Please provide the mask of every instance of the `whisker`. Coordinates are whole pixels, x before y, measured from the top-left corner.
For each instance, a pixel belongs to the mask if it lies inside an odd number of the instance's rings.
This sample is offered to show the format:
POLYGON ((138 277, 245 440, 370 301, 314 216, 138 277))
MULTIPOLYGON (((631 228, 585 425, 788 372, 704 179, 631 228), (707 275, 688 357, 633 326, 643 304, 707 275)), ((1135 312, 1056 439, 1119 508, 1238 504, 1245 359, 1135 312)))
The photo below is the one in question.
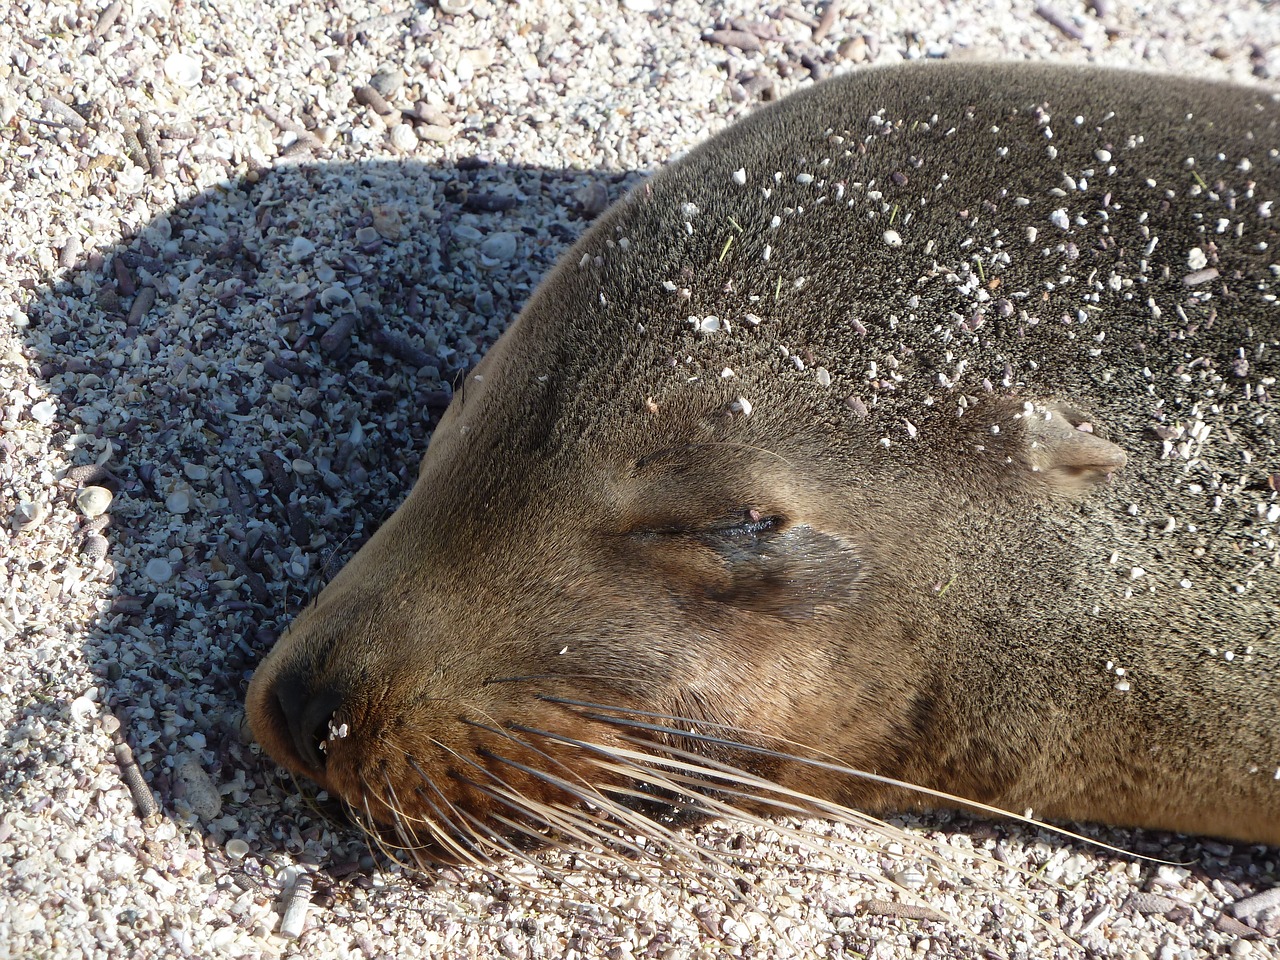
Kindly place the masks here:
MULTIPOLYGON (((944 806, 961 807, 1038 828, 1118 854, 1140 857, 1150 862, 1167 863, 1172 862, 1147 857, 1027 815, 953 794, 846 765, 833 755, 800 742, 750 729, 710 721, 696 720, 658 712, 637 710, 545 696, 544 701, 591 710, 610 711, 605 714, 586 713, 581 716, 616 726, 623 726, 706 743, 811 767, 911 792, 942 801, 944 806), (726 731, 773 741, 802 749, 830 759, 824 760, 675 727, 632 720, 623 714, 632 714, 726 731)), ((633 742, 665 750, 669 748, 659 742, 637 740, 633 742)), ((829 801, 817 801, 841 809, 849 809, 829 801)))

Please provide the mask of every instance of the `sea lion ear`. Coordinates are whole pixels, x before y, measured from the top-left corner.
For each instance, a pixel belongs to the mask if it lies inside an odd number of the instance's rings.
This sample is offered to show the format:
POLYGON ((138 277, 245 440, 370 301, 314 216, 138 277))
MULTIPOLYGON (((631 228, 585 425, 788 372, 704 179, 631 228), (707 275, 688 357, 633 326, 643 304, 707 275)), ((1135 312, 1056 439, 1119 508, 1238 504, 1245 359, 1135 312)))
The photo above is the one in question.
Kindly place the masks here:
POLYGON ((1023 426, 1024 462, 1029 469, 1058 493, 1069 496, 1081 496, 1125 466, 1128 457, 1120 447, 1099 435, 1084 414, 1065 403, 1049 402, 1042 404, 1026 404, 1018 417, 1023 426))

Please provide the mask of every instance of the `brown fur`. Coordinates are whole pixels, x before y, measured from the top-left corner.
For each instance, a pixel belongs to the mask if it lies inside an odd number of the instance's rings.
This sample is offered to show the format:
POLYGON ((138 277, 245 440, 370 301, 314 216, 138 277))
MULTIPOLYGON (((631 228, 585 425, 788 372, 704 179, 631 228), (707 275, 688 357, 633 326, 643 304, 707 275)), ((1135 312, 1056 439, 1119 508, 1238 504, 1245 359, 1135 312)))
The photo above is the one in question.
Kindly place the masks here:
MULTIPOLYGON (((294 624, 258 670, 247 698, 253 730, 269 754, 379 819, 491 819, 509 807, 475 786, 478 779, 551 801, 566 795, 493 754, 581 783, 605 780, 570 744, 509 734, 529 727, 607 746, 621 744, 619 728, 548 696, 708 721, 809 745, 854 767, 1016 811, 1280 843, 1280 582, 1272 474, 1280 473, 1273 379, 1279 375, 1280 108, 1260 90, 1068 67, 925 65, 868 71, 818 86, 749 117, 662 172, 604 215, 545 280, 513 327, 471 375, 436 430, 410 498, 294 624), (332 720, 350 733, 311 753, 332 720)), ((875 811, 934 803, 910 791, 722 747, 698 747, 808 793, 875 811)))

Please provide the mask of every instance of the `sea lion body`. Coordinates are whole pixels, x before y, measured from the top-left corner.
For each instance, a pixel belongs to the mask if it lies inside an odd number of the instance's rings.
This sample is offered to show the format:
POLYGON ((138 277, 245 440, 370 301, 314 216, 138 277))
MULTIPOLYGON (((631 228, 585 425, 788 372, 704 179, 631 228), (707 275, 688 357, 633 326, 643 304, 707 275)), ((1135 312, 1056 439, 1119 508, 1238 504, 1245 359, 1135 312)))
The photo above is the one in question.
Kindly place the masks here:
POLYGON ((1266 91, 1121 72, 1048 66, 914 65, 843 76, 758 111, 660 172, 603 215, 562 260, 457 395, 435 432, 411 496, 293 625, 258 670, 247 697, 252 729, 272 757, 328 787, 364 815, 414 835, 500 837, 540 802, 571 808, 592 791, 627 791, 623 754, 647 717, 653 739, 811 795, 874 811, 944 802, 891 784, 776 756, 780 748, 1013 811, 1280 843, 1280 517, 1277 407, 1280 371, 1280 105, 1266 91))

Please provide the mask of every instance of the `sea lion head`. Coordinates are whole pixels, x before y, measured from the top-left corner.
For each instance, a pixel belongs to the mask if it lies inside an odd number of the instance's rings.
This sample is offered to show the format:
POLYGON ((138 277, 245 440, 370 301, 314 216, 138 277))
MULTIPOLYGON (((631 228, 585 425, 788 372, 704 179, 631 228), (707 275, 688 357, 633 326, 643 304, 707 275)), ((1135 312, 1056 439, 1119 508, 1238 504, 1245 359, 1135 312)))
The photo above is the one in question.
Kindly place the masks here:
MULTIPOLYGON (((260 666, 248 691, 248 716, 258 741, 278 762, 331 790, 364 820, 391 826, 407 842, 430 837, 455 851, 546 828, 588 830, 574 809, 667 798, 687 781, 714 781, 718 763, 821 797, 833 792, 821 767, 787 765, 778 745, 840 744, 842 759, 871 771, 911 773, 904 743, 927 750, 929 637, 971 628, 940 608, 957 556, 974 553, 975 527, 1085 496, 1125 464, 1125 455, 1075 399, 995 386, 976 367, 966 391, 938 375, 960 344, 904 349, 894 313, 905 311, 918 275, 899 270, 901 252, 883 241, 884 224, 846 218, 858 258, 828 256, 819 220, 775 222, 804 182, 782 184, 768 155, 747 170, 754 192, 743 192, 731 143, 695 155, 636 190, 596 224, 540 287, 513 326, 462 384, 432 438, 410 497, 297 619, 260 666), (633 760, 638 740, 666 751, 661 772, 633 760)), ((994 379, 1008 361, 984 355, 994 379)), ((1012 584, 1039 574, 1030 570, 1005 572, 1012 584)), ((806 133, 826 143, 831 131, 820 124, 806 133)))

